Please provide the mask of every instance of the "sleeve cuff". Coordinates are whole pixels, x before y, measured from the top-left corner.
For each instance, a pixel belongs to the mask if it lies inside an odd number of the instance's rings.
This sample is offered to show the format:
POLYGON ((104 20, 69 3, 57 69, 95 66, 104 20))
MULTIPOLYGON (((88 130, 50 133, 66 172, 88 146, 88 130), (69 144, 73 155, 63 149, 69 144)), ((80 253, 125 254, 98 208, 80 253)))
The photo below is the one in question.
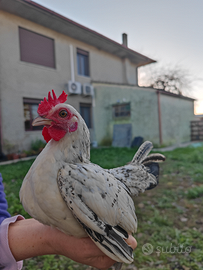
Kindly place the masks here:
POLYGON ((20 215, 19 215, 4 219, 0 227, 0 269, 9 270, 18 270, 22 269, 23 263, 23 261, 16 262, 10 250, 8 240, 8 228, 10 224, 11 223, 15 223, 16 221, 24 219, 24 217, 20 215))

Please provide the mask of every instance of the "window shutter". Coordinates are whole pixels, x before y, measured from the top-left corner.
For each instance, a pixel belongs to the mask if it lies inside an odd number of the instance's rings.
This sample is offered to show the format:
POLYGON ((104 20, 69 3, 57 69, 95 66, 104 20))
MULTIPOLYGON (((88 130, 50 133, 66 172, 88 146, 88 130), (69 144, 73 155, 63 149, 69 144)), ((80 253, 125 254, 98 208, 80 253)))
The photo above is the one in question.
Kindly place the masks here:
POLYGON ((54 44, 54 40, 50 38, 44 36, 25 29, 20 27, 19 29, 20 49, 20 57, 21 61, 23 61, 48 67, 55 68, 55 63, 54 44))

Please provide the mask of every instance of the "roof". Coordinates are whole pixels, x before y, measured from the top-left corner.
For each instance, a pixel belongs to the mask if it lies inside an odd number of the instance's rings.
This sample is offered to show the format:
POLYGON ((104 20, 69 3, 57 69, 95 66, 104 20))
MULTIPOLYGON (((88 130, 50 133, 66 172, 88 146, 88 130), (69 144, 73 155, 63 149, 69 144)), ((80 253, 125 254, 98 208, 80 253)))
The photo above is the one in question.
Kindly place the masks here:
POLYGON ((151 87, 152 86, 142 86, 136 85, 138 86, 132 85, 131 85, 123 83, 104 82, 102 81, 93 81, 95 80, 91 81, 91 83, 96 84, 101 84, 114 85, 121 86, 132 87, 138 89, 148 90, 148 89, 156 91, 156 92, 161 94, 166 95, 177 98, 190 100, 191 101, 195 101, 196 99, 186 96, 182 95, 183 94, 178 94, 174 93, 159 89, 151 87))
POLYGON ((128 58, 130 61, 138 66, 141 66, 156 62, 156 61, 145 56, 133 50, 102 35, 97 32, 90 29, 67 18, 49 9, 30 0, 0 0, 0 9, 31 21, 46 27, 63 34, 86 43, 95 47, 99 49, 115 55, 121 58, 128 58))
POLYGON ((196 99, 182 95, 183 94, 178 94, 162 90, 154 88, 152 89, 154 89, 158 92, 156 93, 160 93, 161 94, 170 96, 178 98, 185 99, 193 101, 197 100, 196 99))

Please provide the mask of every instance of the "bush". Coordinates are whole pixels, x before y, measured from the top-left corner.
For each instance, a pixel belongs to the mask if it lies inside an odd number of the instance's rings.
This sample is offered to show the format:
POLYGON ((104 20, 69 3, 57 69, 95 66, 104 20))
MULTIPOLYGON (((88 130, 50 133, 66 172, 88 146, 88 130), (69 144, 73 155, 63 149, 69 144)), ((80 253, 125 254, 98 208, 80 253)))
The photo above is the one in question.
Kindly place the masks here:
POLYGON ((105 137, 101 140, 100 145, 101 146, 111 146, 112 144, 112 139, 109 137, 105 137))
POLYGON ((38 152, 39 152, 45 147, 46 143, 39 139, 34 140, 36 141, 32 141, 31 146, 31 150, 38 152))

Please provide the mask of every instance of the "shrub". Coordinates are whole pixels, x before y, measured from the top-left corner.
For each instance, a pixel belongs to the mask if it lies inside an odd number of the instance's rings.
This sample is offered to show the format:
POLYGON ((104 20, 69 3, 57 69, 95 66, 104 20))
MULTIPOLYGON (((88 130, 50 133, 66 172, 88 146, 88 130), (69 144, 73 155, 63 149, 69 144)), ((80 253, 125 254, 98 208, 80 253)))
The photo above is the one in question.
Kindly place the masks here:
POLYGON ((39 152, 45 147, 46 143, 39 139, 34 140, 36 141, 32 141, 31 146, 31 150, 35 150, 33 151, 39 152))

